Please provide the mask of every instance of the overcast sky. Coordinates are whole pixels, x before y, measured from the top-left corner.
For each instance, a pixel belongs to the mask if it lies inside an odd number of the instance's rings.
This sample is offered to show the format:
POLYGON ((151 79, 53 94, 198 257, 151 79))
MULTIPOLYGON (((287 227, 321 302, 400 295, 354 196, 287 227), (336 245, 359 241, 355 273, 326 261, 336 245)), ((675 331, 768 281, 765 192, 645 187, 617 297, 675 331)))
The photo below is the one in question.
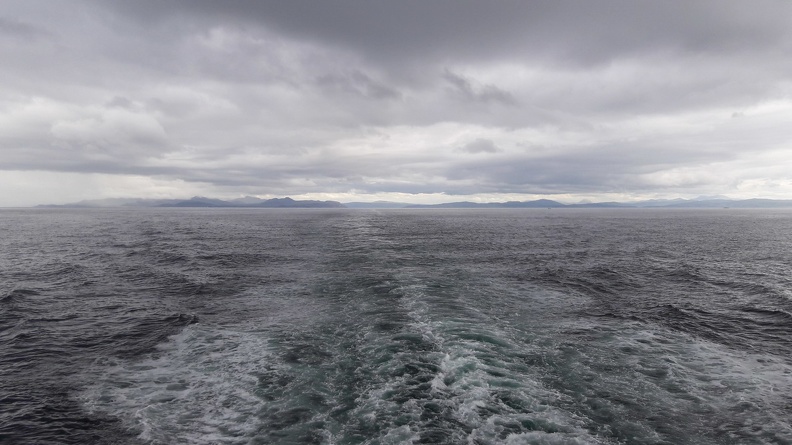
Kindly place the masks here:
POLYGON ((714 195, 741 197, 792 198, 792 1, 773 1, 582 1, 361 0, 357 1, 149 0, 11 0, 0 3, 0 206, 58 203, 105 197, 281 197, 370 201, 379 199, 420 202, 556 199, 564 202, 714 195))

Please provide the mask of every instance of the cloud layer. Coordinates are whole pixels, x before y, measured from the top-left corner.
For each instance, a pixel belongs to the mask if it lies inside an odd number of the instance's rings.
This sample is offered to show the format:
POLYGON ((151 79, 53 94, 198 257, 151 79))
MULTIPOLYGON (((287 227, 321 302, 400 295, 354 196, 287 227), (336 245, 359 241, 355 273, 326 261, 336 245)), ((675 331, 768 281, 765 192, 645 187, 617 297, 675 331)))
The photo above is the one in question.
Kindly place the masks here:
POLYGON ((209 0, 56 2, 32 0, 0 7, 0 184, 5 192, 0 205, 24 205, 61 200, 123 196, 158 197, 202 193, 226 198, 247 194, 350 200, 396 199, 418 201, 504 198, 618 199, 726 194, 736 197, 792 197, 792 34, 792 4, 784 1, 638 2, 505 1, 496 3, 461 1, 338 2, 209 0))

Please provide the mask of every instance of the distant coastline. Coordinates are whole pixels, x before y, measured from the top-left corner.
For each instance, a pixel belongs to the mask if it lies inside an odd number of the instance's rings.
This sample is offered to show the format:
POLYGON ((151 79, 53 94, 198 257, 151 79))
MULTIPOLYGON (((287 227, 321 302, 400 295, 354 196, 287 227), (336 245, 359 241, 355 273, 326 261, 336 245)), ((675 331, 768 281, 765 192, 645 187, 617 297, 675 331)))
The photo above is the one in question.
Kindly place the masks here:
POLYGON ((94 200, 86 200, 73 203, 58 205, 51 204, 34 206, 38 208, 107 208, 130 207, 141 207, 150 208, 155 207, 188 208, 343 208, 344 204, 334 201, 297 200, 287 197, 283 198, 263 199, 252 197, 246 197, 233 200, 224 200, 197 196, 187 199, 154 199, 132 198, 117 198, 94 200))
POLYGON ((567 204, 552 200, 544 199, 528 201, 517 201, 482 203, 466 201, 435 204, 420 204, 384 201, 368 202, 348 202, 308 200, 295 200, 289 197, 281 198, 263 199, 249 196, 232 200, 224 200, 197 196, 187 199, 165 199, 119 198, 88 200, 65 204, 47 204, 35 206, 37 208, 108 208, 129 207, 150 208, 154 207, 169 208, 339 208, 362 209, 435 208, 444 209, 548 208, 559 208, 674 208, 678 209, 689 208, 771 209, 776 208, 792 208, 792 200, 759 199, 759 198, 738 200, 722 198, 710 199, 689 199, 649 200, 633 202, 602 202, 567 204))

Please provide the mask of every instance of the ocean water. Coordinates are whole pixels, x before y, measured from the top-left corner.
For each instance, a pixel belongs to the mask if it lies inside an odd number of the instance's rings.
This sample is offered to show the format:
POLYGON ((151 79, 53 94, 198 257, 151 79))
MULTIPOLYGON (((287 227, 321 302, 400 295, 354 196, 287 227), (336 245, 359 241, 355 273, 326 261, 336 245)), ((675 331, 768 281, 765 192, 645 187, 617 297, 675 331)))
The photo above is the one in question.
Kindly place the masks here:
POLYGON ((0 444, 792 444, 792 212, 729 210, 261 210, 163 209, 47 210, 0 210, 0 444))

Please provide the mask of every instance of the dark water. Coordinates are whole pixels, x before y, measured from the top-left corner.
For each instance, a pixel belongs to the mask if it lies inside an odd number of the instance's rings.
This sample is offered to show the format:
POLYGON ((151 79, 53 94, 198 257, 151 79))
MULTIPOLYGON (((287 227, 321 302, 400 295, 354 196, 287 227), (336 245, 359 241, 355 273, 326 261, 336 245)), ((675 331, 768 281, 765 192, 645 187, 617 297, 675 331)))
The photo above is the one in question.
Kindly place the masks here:
POLYGON ((524 210, 520 211, 176 210, 115 210, 0 210, 0 443, 73 444, 404 444, 791 444, 792 432, 792 211, 524 210))

